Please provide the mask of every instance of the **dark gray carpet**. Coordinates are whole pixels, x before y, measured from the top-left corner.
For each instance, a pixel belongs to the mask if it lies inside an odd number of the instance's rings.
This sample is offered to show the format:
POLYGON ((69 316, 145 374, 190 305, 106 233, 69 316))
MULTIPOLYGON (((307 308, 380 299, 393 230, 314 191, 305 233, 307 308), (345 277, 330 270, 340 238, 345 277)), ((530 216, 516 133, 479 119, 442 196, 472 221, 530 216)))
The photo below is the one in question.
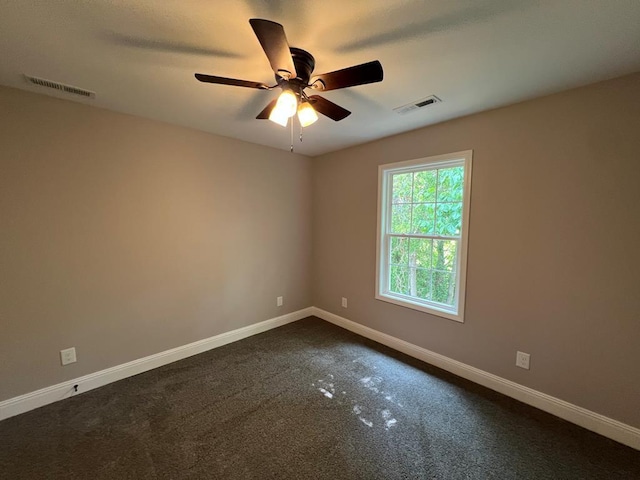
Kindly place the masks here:
POLYGON ((0 478, 13 479, 337 479, 640 479, 640 453, 501 395, 393 351, 315 318, 309 318, 0 422, 0 478))

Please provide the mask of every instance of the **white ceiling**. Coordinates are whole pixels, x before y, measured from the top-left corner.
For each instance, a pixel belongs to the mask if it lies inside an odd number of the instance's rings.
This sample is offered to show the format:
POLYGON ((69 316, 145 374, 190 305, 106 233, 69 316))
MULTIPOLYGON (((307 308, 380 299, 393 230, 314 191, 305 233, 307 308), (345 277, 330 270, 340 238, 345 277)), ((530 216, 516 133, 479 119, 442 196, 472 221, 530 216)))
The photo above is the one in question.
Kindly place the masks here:
POLYGON ((196 72, 274 84, 272 70, 247 20, 260 17, 282 23, 290 45, 308 50, 316 57, 316 73, 327 72, 377 59, 384 65, 384 82, 323 93, 328 99, 354 112, 340 123, 324 117, 305 131, 304 142, 295 146, 297 152, 313 156, 464 115, 640 70, 640 0, 326 0, 320 1, 248 0, 19 0, 0 0, 0 84, 32 91, 288 150, 291 133, 275 123, 253 119, 278 92, 200 83, 193 78, 196 72), (22 75, 33 75, 95 91, 98 97, 90 100, 27 84, 22 75), (391 110, 433 93, 444 102, 401 116, 391 110))

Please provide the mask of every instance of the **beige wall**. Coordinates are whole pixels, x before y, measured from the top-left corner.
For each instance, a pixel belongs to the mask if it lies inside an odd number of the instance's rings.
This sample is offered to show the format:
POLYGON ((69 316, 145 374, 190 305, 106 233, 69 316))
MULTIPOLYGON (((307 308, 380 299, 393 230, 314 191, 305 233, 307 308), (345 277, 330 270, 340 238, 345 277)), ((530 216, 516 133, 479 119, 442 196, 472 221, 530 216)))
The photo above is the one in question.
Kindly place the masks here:
POLYGON ((314 159, 160 123, 0 87, 0 400, 303 308, 312 304, 447 356, 639 427, 640 299, 637 276, 640 269, 640 74, 623 78, 422 129, 314 159), (466 322, 462 324, 374 300, 377 165, 466 149, 474 149, 466 322), (57 352, 71 345, 78 349, 79 363, 61 368, 57 352), (516 349, 531 353, 532 368, 528 372, 514 367, 516 349), (285 296, 285 307, 274 307, 277 294, 285 296), (349 309, 340 308, 340 297, 349 297, 349 309))
MULTIPOLYGON (((640 73, 622 78, 421 129, 313 159, 313 301, 316 306, 465 363, 638 427, 640 423, 640 239, 640 73), (377 165, 468 149, 474 150, 465 324, 459 323, 375 300, 377 165), (515 367, 516 349, 532 354, 530 372, 515 367), (340 307, 341 296, 349 298, 348 310, 340 307)), ((415 115, 430 115, 428 109, 415 115)))
POLYGON ((311 160, 303 156, 6 88, 0 88, 0 400, 310 306, 310 215, 311 160), (76 346, 79 363, 60 367, 59 349, 76 346), (277 295, 284 295, 285 307, 274 306, 277 295))

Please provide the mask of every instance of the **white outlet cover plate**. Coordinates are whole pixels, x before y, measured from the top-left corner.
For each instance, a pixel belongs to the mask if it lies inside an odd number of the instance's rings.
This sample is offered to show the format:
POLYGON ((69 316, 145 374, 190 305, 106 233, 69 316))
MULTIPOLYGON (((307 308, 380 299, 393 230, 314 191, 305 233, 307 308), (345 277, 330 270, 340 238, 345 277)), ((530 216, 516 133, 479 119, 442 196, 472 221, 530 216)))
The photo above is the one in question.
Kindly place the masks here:
POLYGON ((71 363, 75 363, 77 360, 75 347, 70 347, 72 348, 65 349, 60 351, 61 363, 62 365, 66 365, 71 363))
POLYGON ((280 296, 278 297, 277 298, 277 306, 282 306, 283 304, 283 298, 284 297, 280 296))
POLYGON ((347 308, 348 302, 347 303, 347 298, 343 297, 342 298, 342 307, 347 308))
POLYGON ((516 366, 520 367, 521 368, 529 370, 530 368, 530 354, 518 351, 517 353, 516 360, 516 366))

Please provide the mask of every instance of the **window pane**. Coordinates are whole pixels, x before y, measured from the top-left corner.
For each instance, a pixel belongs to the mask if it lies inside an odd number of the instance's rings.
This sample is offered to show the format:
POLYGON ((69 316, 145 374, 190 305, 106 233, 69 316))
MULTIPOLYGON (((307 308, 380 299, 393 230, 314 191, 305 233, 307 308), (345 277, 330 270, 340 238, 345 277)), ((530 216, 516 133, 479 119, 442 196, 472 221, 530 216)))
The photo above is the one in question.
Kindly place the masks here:
POLYGON ((396 174, 392 176, 392 203, 411 203, 412 193, 412 173, 407 173, 405 174, 396 174))
POLYGON ((412 226, 411 233, 426 234, 434 234, 435 204, 431 203, 423 203, 421 204, 414 204, 413 207, 412 226))
POLYGON ((409 239, 405 238, 391 237, 391 248, 390 263, 395 264, 407 265, 409 256, 408 251, 409 239))
POLYGON ((462 216, 462 202, 457 203, 446 203, 442 204, 438 203, 436 209, 436 226, 435 231, 437 235, 452 236, 460 236, 462 216))
POLYGON ((391 225, 391 232, 394 233, 406 234, 410 233, 411 215, 411 204, 401 204, 392 206, 391 225))
POLYGON ((394 265, 390 267, 390 285, 389 287, 391 292, 399 293, 409 295, 409 270, 408 266, 400 266, 394 265))
POLYGON ((416 277, 416 296, 423 299, 427 300, 431 300, 431 271, 426 269, 419 268, 414 270, 416 277))
POLYGON ((416 172, 414 175, 413 198, 413 202, 417 203, 430 202, 436 202, 436 194, 437 172, 436 170, 425 170, 427 171, 416 172))
POLYGON ((464 167, 460 166, 461 167, 456 167, 441 169, 438 170, 437 201, 440 202, 458 202, 463 200, 464 167))
POLYGON ((432 300, 449 305, 453 305, 455 292, 455 287, 454 274, 446 272, 432 271, 432 300))
POLYGON ((432 243, 432 239, 419 239, 413 238, 409 240, 409 265, 412 267, 431 268, 432 243))
POLYGON ((434 269, 442 271, 454 272, 456 264, 457 241, 453 240, 434 240, 433 245, 432 264, 434 269))

